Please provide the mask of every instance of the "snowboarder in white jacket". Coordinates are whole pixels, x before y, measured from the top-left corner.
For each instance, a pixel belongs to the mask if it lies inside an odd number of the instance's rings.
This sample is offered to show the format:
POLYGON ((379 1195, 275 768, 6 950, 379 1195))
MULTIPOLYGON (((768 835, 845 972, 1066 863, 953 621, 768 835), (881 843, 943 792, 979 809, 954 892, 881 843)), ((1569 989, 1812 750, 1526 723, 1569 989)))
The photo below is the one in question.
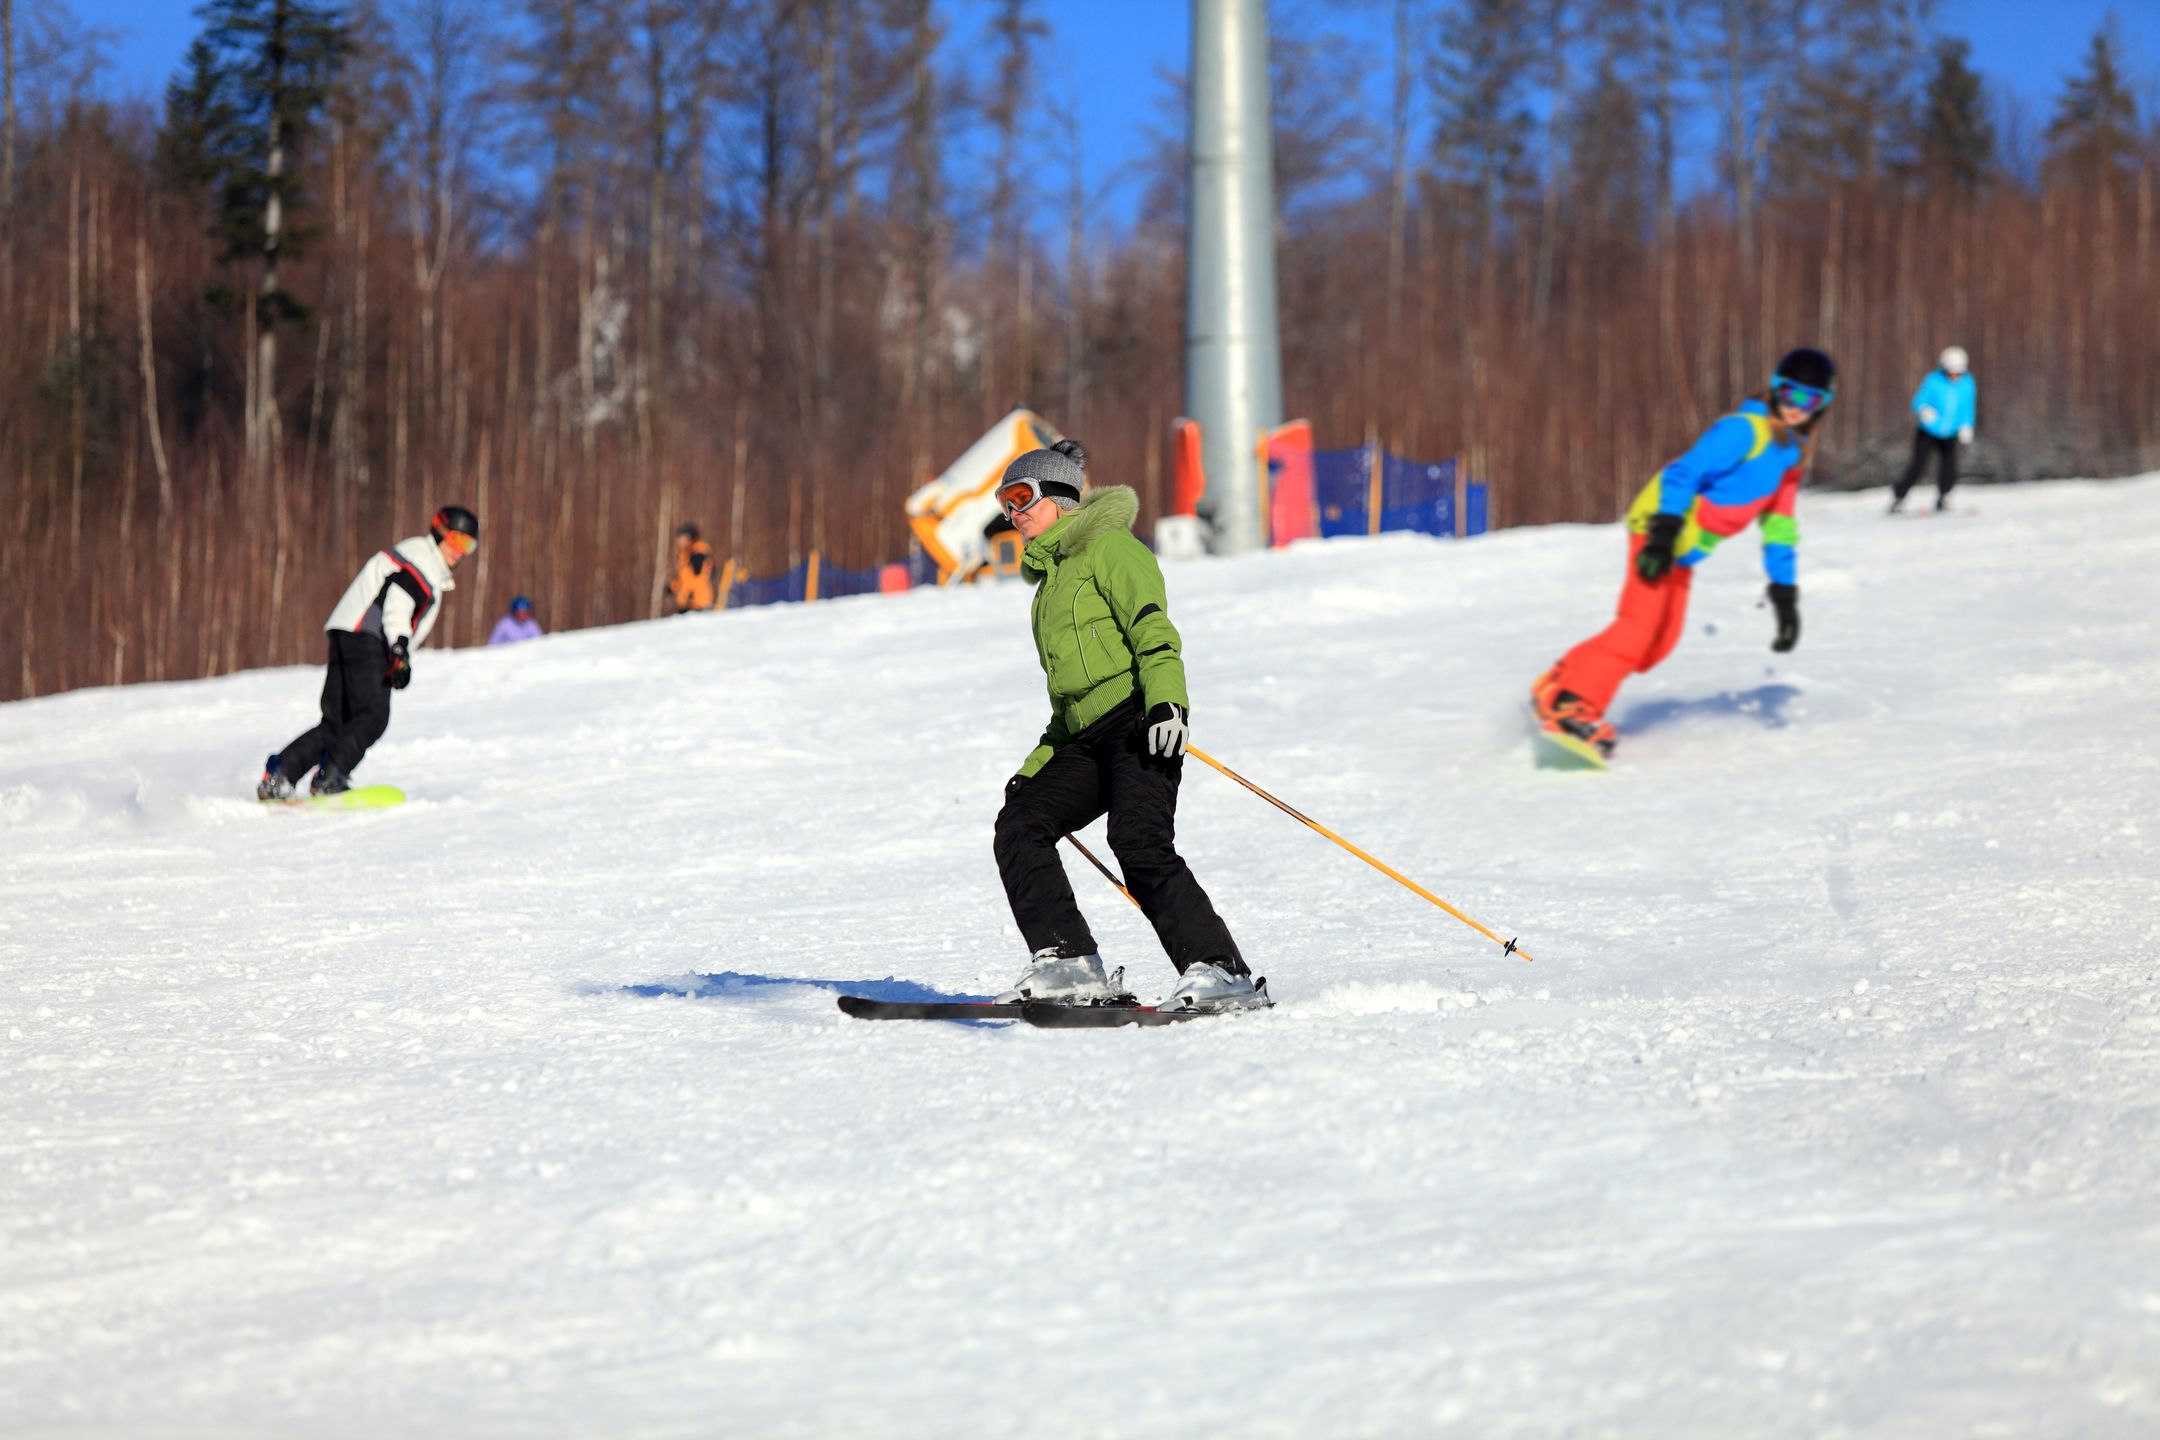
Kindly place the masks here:
POLYGON ((348 790, 351 772, 388 727, 391 691, 404 688, 411 677, 410 651, 422 644, 438 619, 443 596, 455 587, 451 569, 479 543, 479 523, 472 510, 451 504, 434 514, 429 534, 407 538, 369 558, 327 619, 328 660, 319 723, 268 757, 256 794, 262 801, 290 800, 300 779, 315 770, 310 792, 319 796, 348 790))

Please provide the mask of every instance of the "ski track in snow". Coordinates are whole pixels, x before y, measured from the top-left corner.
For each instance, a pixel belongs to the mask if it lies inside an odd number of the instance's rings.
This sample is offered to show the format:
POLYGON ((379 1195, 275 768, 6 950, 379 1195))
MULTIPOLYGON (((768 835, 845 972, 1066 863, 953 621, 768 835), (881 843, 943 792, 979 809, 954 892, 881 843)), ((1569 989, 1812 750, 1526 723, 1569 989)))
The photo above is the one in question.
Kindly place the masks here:
MULTIPOLYGON (((1607 777, 1534 772, 1518 705, 1537 671, 1610 614, 1623 552, 1616 526, 1517 530, 1462 544, 1400 535, 1169 567, 1202 746, 1530 950, 1524 965, 1206 769, 1187 766, 1180 845, 1282 1002, 1273 1013, 1136 1033, 845 1019, 833 992, 987 994, 1023 962, 990 861, 990 821, 1045 712, 1020 586, 782 607, 568 634, 501 651, 425 652, 365 773, 414 797, 375 816, 264 812, 247 797, 261 756, 313 714, 318 667, 77 693, 0 707, 0 1432, 9 1436, 599 1434, 771 1436, 2149 1436, 2160 1430, 2160 768, 2148 734, 2160 703, 2160 480, 1987 490, 1978 515, 1932 526, 1884 524, 1880 494, 1804 498, 1802 648, 1774 657, 1753 541, 1737 541, 1701 572, 1686 642, 1620 697, 1621 756, 1607 777)), ((1152 994, 1170 973, 1141 919, 1076 859, 1067 866, 1107 953, 1152 994)))

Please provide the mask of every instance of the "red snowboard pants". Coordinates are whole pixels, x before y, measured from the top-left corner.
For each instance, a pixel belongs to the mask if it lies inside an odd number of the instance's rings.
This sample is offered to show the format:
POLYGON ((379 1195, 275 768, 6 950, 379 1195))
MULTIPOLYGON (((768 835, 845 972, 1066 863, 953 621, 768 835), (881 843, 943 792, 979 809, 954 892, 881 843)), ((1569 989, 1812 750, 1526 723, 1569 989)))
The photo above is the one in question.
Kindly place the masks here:
POLYGON ((1675 647, 1684 628, 1693 570, 1676 566, 1655 583, 1641 580, 1634 565, 1646 538, 1635 535, 1630 540, 1626 576, 1615 618, 1603 631, 1572 648, 1558 663, 1555 677, 1560 687, 1581 697, 1602 717, 1621 684, 1630 674, 1647 672, 1663 661, 1675 647))

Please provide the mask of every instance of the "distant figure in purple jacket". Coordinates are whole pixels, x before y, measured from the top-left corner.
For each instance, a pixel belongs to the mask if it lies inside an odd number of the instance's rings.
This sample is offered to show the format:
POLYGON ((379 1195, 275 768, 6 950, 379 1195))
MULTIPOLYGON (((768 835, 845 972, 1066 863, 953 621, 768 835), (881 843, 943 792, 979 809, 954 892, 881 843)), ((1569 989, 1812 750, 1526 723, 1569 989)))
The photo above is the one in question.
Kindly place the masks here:
POLYGON ((537 620, 533 618, 531 600, 521 595, 514 598, 507 613, 496 622, 489 639, 489 645, 508 644, 538 638, 543 632, 537 620))

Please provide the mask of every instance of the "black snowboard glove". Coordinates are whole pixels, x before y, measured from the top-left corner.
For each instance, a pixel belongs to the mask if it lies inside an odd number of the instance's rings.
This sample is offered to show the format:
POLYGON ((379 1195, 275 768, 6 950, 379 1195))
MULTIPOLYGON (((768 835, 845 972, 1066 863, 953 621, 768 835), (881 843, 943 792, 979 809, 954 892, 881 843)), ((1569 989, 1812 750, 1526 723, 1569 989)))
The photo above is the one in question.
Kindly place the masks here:
POLYGON ((1765 591, 1776 615, 1777 629, 1771 649, 1779 653, 1790 652, 1796 647, 1800 633, 1797 585, 1770 583, 1765 591))
POLYGON ((411 676, 408 638, 402 637, 392 646, 386 677, 392 689, 402 690, 409 684, 411 676))
POLYGON ((1635 565, 1638 576, 1646 583, 1656 583, 1673 568, 1675 547, 1685 524, 1684 516, 1657 513, 1650 518, 1644 544, 1636 557, 1635 565))
POLYGON ((1016 774, 1008 779, 1004 788, 1004 796, 1006 803, 1010 803, 1027 783, 1028 777, 1020 774, 1016 774))

